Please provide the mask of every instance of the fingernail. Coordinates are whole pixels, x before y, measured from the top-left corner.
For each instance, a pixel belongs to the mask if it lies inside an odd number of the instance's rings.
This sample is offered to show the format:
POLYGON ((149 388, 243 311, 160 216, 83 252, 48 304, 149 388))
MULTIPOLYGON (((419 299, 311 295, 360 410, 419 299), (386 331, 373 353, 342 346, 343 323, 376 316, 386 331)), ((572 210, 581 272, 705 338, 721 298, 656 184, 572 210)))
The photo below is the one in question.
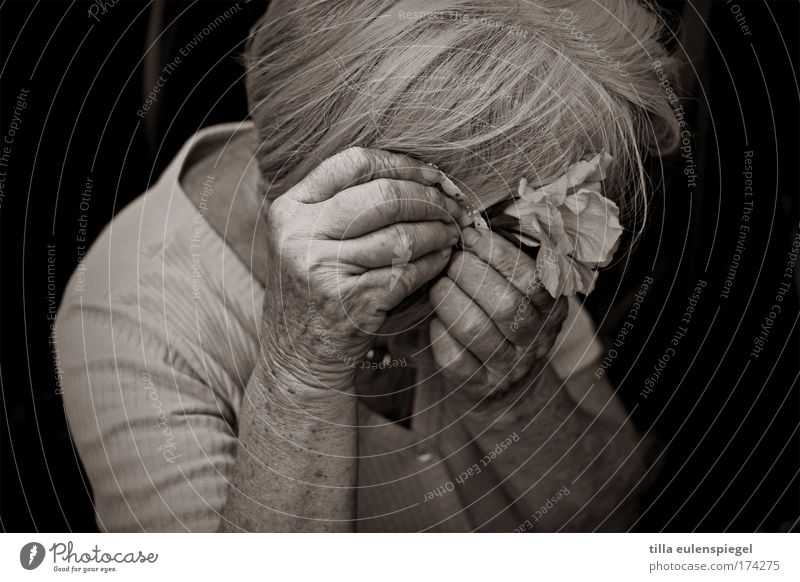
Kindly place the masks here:
POLYGON ((459 226, 463 228, 473 225, 474 221, 472 217, 467 213, 465 212, 460 215, 458 222, 459 226))
POLYGON ((440 170, 431 164, 428 164, 429 168, 423 168, 423 174, 426 180, 431 184, 435 184, 439 182, 441 178, 442 174, 440 170))
POLYGON ((473 228, 465 228, 462 232, 462 238, 464 242, 467 246, 473 246, 479 241, 481 237, 477 230, 473 228))

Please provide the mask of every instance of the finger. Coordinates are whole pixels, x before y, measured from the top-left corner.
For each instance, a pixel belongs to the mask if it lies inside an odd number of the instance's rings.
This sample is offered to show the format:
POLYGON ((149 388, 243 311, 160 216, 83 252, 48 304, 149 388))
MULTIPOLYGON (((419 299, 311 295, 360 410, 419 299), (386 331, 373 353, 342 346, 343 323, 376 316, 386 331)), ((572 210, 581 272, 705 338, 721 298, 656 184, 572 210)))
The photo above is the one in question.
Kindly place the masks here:
POLYGON ((339 245, 338 256, 341 262, 352 264, 368 269, 373 269, 388 266, 397 266, 417 259, 430 253, 452 247, 456 244, 460 235, 460 230, 457 224, 443 225, 437 222, 415 222, 394 224, 355 239, 344 240, 339 245))
POLYGON ((474 382, 480 379, 480 373, 481 363, 475 356, 447 331, 446 327, 438 318, 434 318, 430 325, 430 340, 434 360, 438 367, 451 377, 456 379, 460 383, 474 382))
POLYGON ((448 276, 455 281, 459 288, 486 312, 507 339, 515 342, 528 335, 533 327, 530 318, 539 314, 530 304, 530 299, 522 295, 511 282, 472 252, 456 251, 448 269, 448 276))
POLYGON ((359 237, 366 233, 378 230, 388 225, 400 222, 439 221, 447 223, 456 223, 463 214, 464 210, 457 202, 434 187, 420 184, 412 181, 381 178, 343 190, 327 203, 321 218, 322 224, 321 233, 338 239, 359 237))
POLYGON ((431 288, 430 300, 435 309, 437 317, 447 326, 447 330, 483 363, 488 363, 493 359, 503 361, 512 360, 515 352, 513 345, 509 342, 479 305, 471 300, 450 278, 445 276, 438 280, 431 288))
POLYGON ((367 271, 359 276, 358 285, 362 285, 367 288, 374 297, 374 303, 380 311, 388 311, 394 308, 404 299, 438 274, 442 272, 450 258, 453 249, 449 247, 440 251, 430 253, 414 261, 367 271))
POLYGON ((539 310, 549 310, 555 301, 541 284, 541 278, 537 270, 536 260, 524 253, 520 246, 515 245, 503 237, 491 231, 471 228, 465 228, 462 234, 465 249, 474 253, 485 262, 490 265, 513 284, 521 294, 529 297, 532 304, 539 310))
POLYGON ((443 175, 440 171, 433 167, 407 156, 383 150, 357 147, 351 147, 325 160, 294 188, 287 193, 298 201, 311 204, 327 200, 346 188, 380 178, 388 178, 414 181, 432 186, 441 180, 443 175))

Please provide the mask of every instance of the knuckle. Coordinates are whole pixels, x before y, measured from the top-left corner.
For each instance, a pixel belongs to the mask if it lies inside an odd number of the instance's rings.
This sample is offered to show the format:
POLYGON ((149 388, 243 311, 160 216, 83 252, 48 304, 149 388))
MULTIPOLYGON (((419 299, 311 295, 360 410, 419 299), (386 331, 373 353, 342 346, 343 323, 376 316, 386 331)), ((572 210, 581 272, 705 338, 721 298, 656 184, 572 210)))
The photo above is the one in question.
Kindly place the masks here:
POLYGON ((468 256, 464 251, 458 250, 452 256, 450 265, 447 272, 450 277, 454 280, 458 279, 458 278, 464 270, 467 264, 468 256))
POLYGON ((497 270, 504 273, 516 273, 520 268, 519 253, 506 252, 508 250, 494 243, 490 249, 491 263, 497 270))
POLYGON ((425 200, 430 202, 440 208, 444 207, 443 205, 444 197, 442 193, 436 188, 432 186, 424 186, 422 189, 422 193, 425 200))
POLYGON ((288 206, 288 202, 285 197, 281 196, 271 202, 267 215, 268 223, 278 225, 282 223, 287 214, 288 206))
POLYGON ((470 311, 461 315, 461 321, 465 335, 473 341, 485 333, 488 322, 474 315, 470 311))
POLYGON ((284 237, 284 231, 285 227, 288 223, 288 213, 286 209, 287 203, 281 202, 281 198, 278 199, 272 203, 267 213, 266 222, 267 235, 272 245, 280 245, 284 237))
POLYGON ((342 152, 352 158, 350 159, 362 159, 366 158, 369 150, 361 146, 354 145, 347 148, 342 152))
POLYGON ((401 230, 403 238, 409 240, 415 244, 421 244, 430 240, 437 240, 440 238, 440 234, 436 231, 431 230, 430 225, 415 223, 399 223, 404 226, 401 230))
POLYGON ((359 146, 351 146, 336 155, 333 159, 338 159, 356 169, 368 170, 370 163, 370 158, 367 149, 359 146))
POLYGON ((399 243, 406 243, 408 239, 408 232, 403 223, 392 223, 394 224, 389 224, 378 231, 373 232, 380 243, 391 247, 399 243))
POLYGON ((371 173, 372 169, 371 159, 366 149, 361 147, 353 146, 342 151, 323 161, 319 167, 322 177, 331 174, 338 168, 340 173, 342 168, 352 175, 352 182, 360 180, 363 176, 371 173))
POLYGON ((421 194, 418 198, 425 202, 430 210, 431 214, 435 214, 444 212, 449 214, 447 207, 446 200, 442 193, 436 188, 430 186, 426 186, 421 189, 421 194))
MULTIPOLYGON (((396 223, 387 227, 385 242, 387 247, 392 248, 394 253, 400 252, 409 251, 413 248, 416 238, 413 231, 408 228, 404 223, 396 223), (401 248, 395 248, 396 246, 401 248)), ((395 256, 394 259, 398 259, 401 257, 395 256)))
POLYGON ((383 218, 387 220, 399 210, 399 202, 397 199, 397 186, 389 179, 381 178, 373 181, 377 192, 377 196, 373 197, 370 201, 373 207, 379 214, 383 218))
POLYGON ((312 244, 303 256, 303 261, 310 273, 328 265, 328 255, 320 244, 312 244))
POLYGON ((461 354, 454 348, 450 342, 446 342, 447 338, 447 333, 444 331, 437 336, 436 340, 433 344, 433 353, 436 363, 443 368, 452 365, 462 358, 461 354))
POLYGON ((379 195, 379 200, 376 200, 376 204, 383 205, 389 205, 394 204, 400 193, 397 184, 392 180, 385 178, 380 178, 374 181, 375 187, 377 188, 379 195))

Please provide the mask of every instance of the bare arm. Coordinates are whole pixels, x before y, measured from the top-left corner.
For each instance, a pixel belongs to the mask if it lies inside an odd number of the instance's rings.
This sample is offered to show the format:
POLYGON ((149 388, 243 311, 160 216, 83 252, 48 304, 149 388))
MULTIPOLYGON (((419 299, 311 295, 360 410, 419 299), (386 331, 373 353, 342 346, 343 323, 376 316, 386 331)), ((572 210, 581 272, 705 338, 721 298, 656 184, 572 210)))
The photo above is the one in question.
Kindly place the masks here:
POLYGON ((438 315, 430 327, 434 357, 444 379, 449 380, 455 414, 465 413, 463 423, 485 456, 481 465, 497 477, 522 522, 561 490, 572 492, 536 524, 538 528, 619 529, 632 522, 631 513, 639 496, 637 483, 646 473, 643 450, 636 432, 612 388, 604 379, 595 380, 592 365, 570 373, 569 381, 562 383, 546 361, 568 312, 566 297, 555 301, 538 282, 536 262, 493 232, 464 230, 465 250, 456 253, 446 276, 433 285, 432 294, 438 315))
POLYGON ((224 530, 271 531, 353 531, 355 522, 357 470, 356 398, 351 391, 341 392, 304 386, 296 380, 280 380, 262 356, 250 380, 240 414, 239 427, 240 443, 222 523, 224 530))
POLYGON ((410 158, 377 150, 352 148, 326 161, 307 178, 272 204, 267 221, 269 266, 260 336, 262 354, 246 388, 239 420, 239 446, 223 520, 223 529, 257 531, 353 531, 356 514, 357 456, 357 411, 353 363, 364 357, 388 311, 445 268, 459 232, 456 222, 463 210, 435 187, 442 173, 410 158), (408 256, 398 265, 395 248, 399 239, 407 242, 408 256))
POLYGON ((479 447, 484 451, 491 471, 503 481, 502 486, 516 505, 520 531, 551 531, 562 529, 568 531, 624 531, 635 522, 642 494, 651 481, 649 458, 653 451, 650 440, 644 440, 629 420, 622 404, 614 394, 613 388, 605 379, 595 380, 592 369, 585 369, 563 382, 546 366, 534 386, 509 396, 514 400, 497 402, 491 414, 468 415, 466 422, 479 447), (496 455, 491 452, 511 434, 513 442, 496 455), (547 502, 558 497, 557 503, 547 502))

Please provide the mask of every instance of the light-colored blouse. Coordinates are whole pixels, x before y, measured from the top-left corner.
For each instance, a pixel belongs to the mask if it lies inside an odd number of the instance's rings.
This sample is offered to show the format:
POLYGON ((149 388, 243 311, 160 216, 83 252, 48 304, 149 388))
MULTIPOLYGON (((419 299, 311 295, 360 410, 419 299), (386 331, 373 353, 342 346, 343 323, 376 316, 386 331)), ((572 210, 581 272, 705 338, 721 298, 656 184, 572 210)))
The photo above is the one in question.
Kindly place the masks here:
MULTIPOLYGON (((259 353, 257 333, 265 290, 181 188, 181 174, 199 154, 221 146, 239 131, 253 131, 250 123, 219 125, 202 131, 189 140, 156 184, 114 217, 71 278, 57 320, 65 405, 71 433, 92 485, 98 526, 107 531, 213 531, 219 526, 237 450, 237 417, 244 392, 259 353)), ((361 402, 359 408, 358 531, 447 531, 545 529, 624 529, 635 519, 636 486, 645 472, 642 449, 630 423, 615 423, 584 409, 578 397, 564 398, 569 381, 539 388, 505 413, 487 421, 451 407, 430 362, 422 358, 406 367, 374 372, 376 381, 416 381, 411 426, 391 422, 361 402)), ((565 380, 596 365, 603 351, 588 313, 572 298, 569 316, 549 358, 558 379, 565 380)))

